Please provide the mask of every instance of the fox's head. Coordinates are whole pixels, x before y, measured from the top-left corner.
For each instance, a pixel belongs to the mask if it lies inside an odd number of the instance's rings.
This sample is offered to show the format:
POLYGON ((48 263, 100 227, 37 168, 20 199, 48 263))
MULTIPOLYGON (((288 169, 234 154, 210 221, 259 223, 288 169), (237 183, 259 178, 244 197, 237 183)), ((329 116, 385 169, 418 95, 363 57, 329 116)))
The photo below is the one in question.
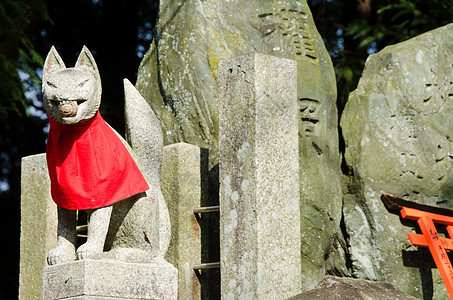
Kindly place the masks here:
POLYGON ((43 76, 42 87, 45 110, 53 120, 65 124, 74 124, 84 122, 94 117, 100 105, 101 99, 101 82, 98 69, 93 57, 89 50, 84 46, 77 60, 75 67, 71 68, 66 68, 63 61, 54 47, 51 48, 47 56, 43 69, 43 76))

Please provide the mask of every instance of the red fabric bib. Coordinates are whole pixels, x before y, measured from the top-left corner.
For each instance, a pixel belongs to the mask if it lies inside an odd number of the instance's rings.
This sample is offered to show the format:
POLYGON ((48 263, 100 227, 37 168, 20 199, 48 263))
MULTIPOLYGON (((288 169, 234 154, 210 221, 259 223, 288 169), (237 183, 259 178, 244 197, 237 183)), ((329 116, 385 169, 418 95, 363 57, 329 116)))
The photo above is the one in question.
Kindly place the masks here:
POLYGON ((129 152, 115 133, 97 111, 96 116, 89 121, 81 124, 67 125, 56 122, 49 118, 50 124, 46 153, 48 167, 51 183, 51 192, 54 202, 61 207, 73 210, 80 210, 104 207, 149 189, 148 185, 129 152))

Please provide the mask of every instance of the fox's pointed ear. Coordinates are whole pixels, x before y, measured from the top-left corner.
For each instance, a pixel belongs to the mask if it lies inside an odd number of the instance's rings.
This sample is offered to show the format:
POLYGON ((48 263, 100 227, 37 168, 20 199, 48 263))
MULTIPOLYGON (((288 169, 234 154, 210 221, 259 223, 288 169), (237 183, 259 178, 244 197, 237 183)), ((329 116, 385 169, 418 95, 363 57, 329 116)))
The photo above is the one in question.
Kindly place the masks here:
POLYGON ((95 73, 96 74, 98 73, 98 69, 95 61, 94 58, 91 53, 86 46, 83 46, 81 53, 80 53, 75 66, 76 69, 87 69, 95 73))
POLYGON ((66 68, 64 63, 54 46, 52 46, 46 58, 43 68, 43 82, 46 82, 48 76, 53 73, 62 69, 66 68))

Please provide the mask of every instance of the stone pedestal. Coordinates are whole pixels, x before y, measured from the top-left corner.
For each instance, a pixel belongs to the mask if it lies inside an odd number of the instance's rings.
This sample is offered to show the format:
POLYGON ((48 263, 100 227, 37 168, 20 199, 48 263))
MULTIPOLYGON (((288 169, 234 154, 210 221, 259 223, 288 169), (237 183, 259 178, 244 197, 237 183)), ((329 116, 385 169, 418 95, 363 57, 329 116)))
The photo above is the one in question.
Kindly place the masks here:
POLYGON ((295 61, 262 54, 253 54, 222 61, 218 69, 220 94, 219 103, 220 224, 221 286, 222 299, 285 299, 301 292, 299 182, 298 110, 297 101, 297 71, 295 61))
POLYGON ((55 265, 44 268, 43 275, 43 299, 48 300, 52 299, 89 300, 136 299, 177 299, 178 279, 177 269, 168 263, 156 264, 147 264, 127 263, 119 261, 109 260, 83 260, 55 265))

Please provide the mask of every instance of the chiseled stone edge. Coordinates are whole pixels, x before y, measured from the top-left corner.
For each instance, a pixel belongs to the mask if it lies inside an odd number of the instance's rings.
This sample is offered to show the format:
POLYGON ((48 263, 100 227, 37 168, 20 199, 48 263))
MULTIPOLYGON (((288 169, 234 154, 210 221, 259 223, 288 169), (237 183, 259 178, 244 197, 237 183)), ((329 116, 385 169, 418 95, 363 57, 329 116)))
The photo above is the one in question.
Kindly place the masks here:
POLYGON ((21 164, 21 221, 19 290, 19 299, 39 299, 42 294, 42 269, 47 265, 46 262, 47 253, 57 245, 57 208, 50 195, 50 181, 47 169, 46 157, 45 153, 23 157, 21 164))
POLYGON ((296 88, 297 71, 295 61, 262 54, 250 54, 221 62, 219 69, 220 91, 219 113, 220 211, 221 294, 223 299, 275 299, 292 296, 301 292, 300 227, 299 196, 299 165, 297 92, 296 88))
POLYGON ((77 300, 77 297, 105 297, 133 299, 177 299, 178 279, 178 274, 177 269, 168 263, 145 264, 129 263, 113 260, 82 260, 45 267, 43 273, 43 299, 61 299, 73 297, 77 300))

